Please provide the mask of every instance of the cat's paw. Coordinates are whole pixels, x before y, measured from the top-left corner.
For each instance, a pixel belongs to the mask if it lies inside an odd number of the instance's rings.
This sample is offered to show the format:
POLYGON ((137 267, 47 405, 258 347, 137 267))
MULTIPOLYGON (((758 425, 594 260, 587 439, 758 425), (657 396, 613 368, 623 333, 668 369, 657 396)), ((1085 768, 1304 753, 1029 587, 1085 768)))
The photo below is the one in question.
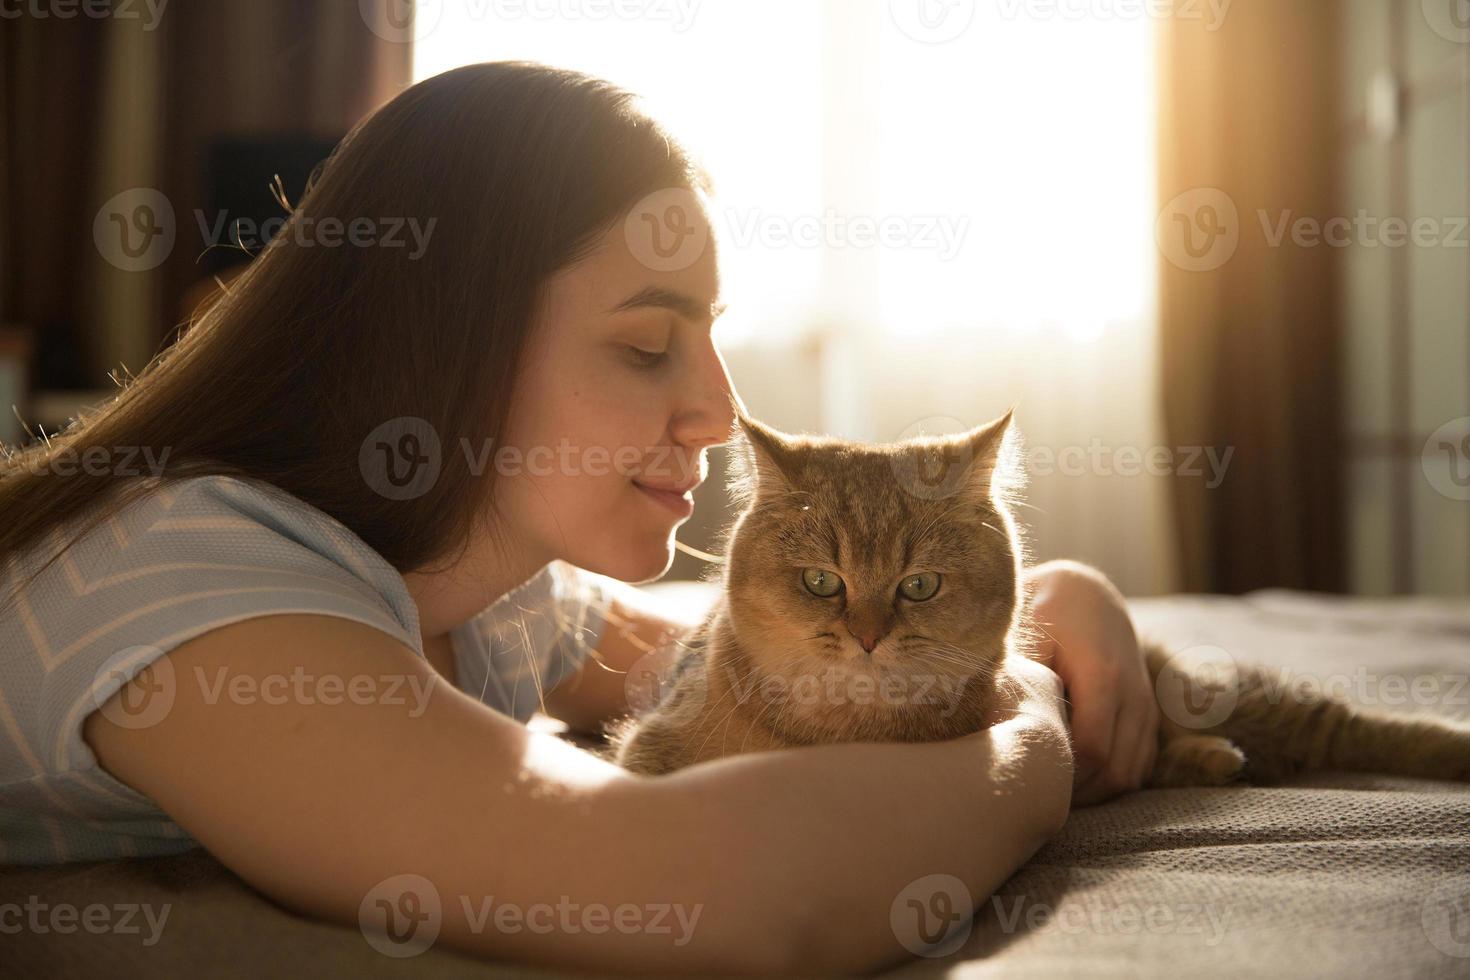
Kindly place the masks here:
POLYGON ((1222 786, 1237 780, 1244 771, 1246 760, 1244 753, 1229 740, 1218 736, 1198 735, 1186 735, 1169 740, 1161 747, 1149 785, 1155 787, 1222 786))

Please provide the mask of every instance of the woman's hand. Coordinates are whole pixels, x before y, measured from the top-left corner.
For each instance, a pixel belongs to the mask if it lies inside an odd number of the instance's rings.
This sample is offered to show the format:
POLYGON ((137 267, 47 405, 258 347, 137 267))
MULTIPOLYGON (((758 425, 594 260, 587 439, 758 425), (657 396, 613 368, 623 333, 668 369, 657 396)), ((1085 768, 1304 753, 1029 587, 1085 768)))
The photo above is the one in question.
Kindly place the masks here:
POLYGON ((1071 706, 1071 726, 1075 759, 1073 804, 1082 805, 1102 802, 1120 793, 1139 788, 1152 769, 1157 751, 1159 716, 1154 694, 1134 630, 1120 593, 1102 573, 1076 562, 1051 562, 1032 569, 1027 576, 1034 622, 1045 634, 1036 654, 1038 660, 1052 668, 1064 683, 1071 706))

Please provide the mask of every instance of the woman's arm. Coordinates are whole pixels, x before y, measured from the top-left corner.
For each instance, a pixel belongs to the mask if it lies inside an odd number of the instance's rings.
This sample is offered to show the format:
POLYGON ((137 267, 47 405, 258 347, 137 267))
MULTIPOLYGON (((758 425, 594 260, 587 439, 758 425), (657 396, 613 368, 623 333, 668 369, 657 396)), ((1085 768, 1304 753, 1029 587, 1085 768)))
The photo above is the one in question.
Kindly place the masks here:
POLYGON ((1074 805, 1097 804, 1122 792, 1139 788, 1150 772, 1157 754, 1159 715, 1154 691, 1123 596, 1101 571, 1074 561, 1051 561, 1028 570, 1026 577, 1033 620, 1046 634, 1037 656, 1063 679, 1072 708, 1071 725, 1076 756, 1074 805))
POLYGON ((582 667, 559 683, 546 697, 545 706, 548 714, 564 722, 574 731, 599 735, 604 723, 628 714, 626 681, 639 660, 673 637, 686 633, 697 625, 706 609, 679 608, 659 597, 626 584, 613 582, 604 586, 611 598, 603 614, 607 622, 596 650, 590 653, 582 667))
MULTIPOLYGON (((910 881, 938 871, 958 876, 977 899, 990 893, 1065 822, 1071 785, 1070 751, 1053 702, 976 735, 944 743, 825 746, 721 759, 662 778, 635 777, 547 735, 533 733, 444 683, 418 655, 379 631, 344 619, 286 614, 232 623, 185 643, 165 657, 174 674, 172 708, 149 728, 120 727, 100 711, 87 718, 84 735, 108 771, 152 798, 219 859, 266 895, 301 912, 352 925, 395 909, 400 928, 426 913, 428 905, 381 894, 394 876, 419 875, 433 884, 441 907, 438 942, 482 955, 548 965, 640 972, 858 971, 904 955, 889 923, 891 902, 910 881), (264 700, 235 693, 300 672, 307 678, 354 681, 329 700, 295 683, 288 698, 264 700), (658 919, 664 932, 645 927, 658 907, 684 913, 687 931, 673 914, 658 919), (344 689, 376 693, 342 700, 344 689), (642 923, 626 932, 607 922, 642 923), (591 908, 612 914, 576 918, 591 908)), ((114 697, 144 697, 165 669, 159 660, 114 697)))

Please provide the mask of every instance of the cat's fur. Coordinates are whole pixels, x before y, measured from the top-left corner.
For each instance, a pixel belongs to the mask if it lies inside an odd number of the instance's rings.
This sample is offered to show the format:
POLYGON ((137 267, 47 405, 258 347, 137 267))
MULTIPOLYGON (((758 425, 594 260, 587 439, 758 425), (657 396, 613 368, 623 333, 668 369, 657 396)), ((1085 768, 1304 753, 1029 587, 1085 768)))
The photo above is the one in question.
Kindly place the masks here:
MULTIPOLYGON (((704 624, 665 660, 658 703, 612 731, 614 759, 632 771, 655 775, 728 754, 840 741, 925 741, 957 737, 983 728, 997 668, 1006 657, 1025 656, 1036 634, 1028 621, 1021 540, 1010 510, 1022 476, 1010 414, 966 433, 874 447, 829 437, 785 436, 741 414, 730 489, 743 509, 728 533, 721 597, 704 624), (846 586, 838 596, 821 599, 803 588, 800 571, 813 566, 838 573, 846 586), (916 602, 896 595, 898 581, 924 570, 941 573, 939 592, 916 602), (882 637, 869 654, 855 637, 882 637)), ((1362 711, 1298 684, 1286 690, 1269 670, 1228 660, 1200 661, 1144 641, 1145 659, 1161 701, 1160 752, 1149 786, 1220 785, 1242 777, 1271 782, 1304 769, 1333 768, 1470 780, 1470 728, 1435 718, 1390 716, 1362 711)))

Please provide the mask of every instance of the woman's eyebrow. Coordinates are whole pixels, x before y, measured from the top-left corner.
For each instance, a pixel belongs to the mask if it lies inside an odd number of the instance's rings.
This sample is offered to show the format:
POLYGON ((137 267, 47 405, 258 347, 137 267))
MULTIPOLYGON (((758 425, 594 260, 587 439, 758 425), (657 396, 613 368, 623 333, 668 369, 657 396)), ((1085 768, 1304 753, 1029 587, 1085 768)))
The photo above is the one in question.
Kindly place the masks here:
POLYGON ((650 307, 669 309, 694 322, 712 322, 727 310, 727 304, 712 301, 706 306, 685 293, 664 288, 650 286, 643 289, 608 311, 611 315, 637 308, 650 307))

